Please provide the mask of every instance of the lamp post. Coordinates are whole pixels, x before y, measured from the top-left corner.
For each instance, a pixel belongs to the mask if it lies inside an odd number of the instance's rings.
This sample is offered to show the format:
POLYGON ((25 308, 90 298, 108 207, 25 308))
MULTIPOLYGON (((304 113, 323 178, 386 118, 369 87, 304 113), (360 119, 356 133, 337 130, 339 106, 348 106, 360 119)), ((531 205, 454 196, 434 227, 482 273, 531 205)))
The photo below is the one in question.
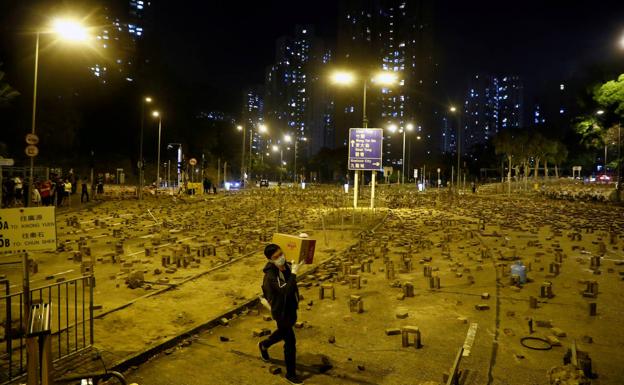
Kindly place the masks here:
MULTIPOLYGON (((395 73, 382 71, 371 78, 371 81, 380 85, 391 85, 397 82, 397 77, 395 73)), ((348 85, 354 83, 356 79, 352 73, 343 71, 333 73, 332 80, 334 84, 348 85)), ((367 95, 368 77, 364 77, 362 83, 363 94, 362 111, 362 128, 368 128, 368 121, 366 113, 366 101, 367 95)), ((357 209, 359 184, 359 174, 358 170, 354 170, 354 188, 353 207, 357 209)), ((375 191, 376 181, 376 175, 377 171, 372 171, 371 186, 371 192, 370 209, 374 208, 375 191)))
MULTIPOLYGON (((87 30, 82 24, 74 20, 58 18, 52 24, 52 28, 50 32, 55 34, 63 40, 70 42, 85 42, 89 37, 87 30)), ((41 32, 39 29, 36 33, 35 48, 34 76, 33 83, 33 99, 32 106, 31 129, 30 133, 34 136, 36 133, 36 117, 37 101, 38 79, 39 55, 40 36, 41 32)), ((34 156, 30 156, 30 175, 27 196, 25 200, 25 207, 30 206, 32 193, 34 184, 34 156)))
POLYGON ((452 106, 450 108, 450 112, 454 114, 457 113, 457 132, 456 136, 457 158, 457 171, 456 186, 458 192, 459 190, 461 175, 460 161, 461 157, 461 112, 457 111, 456 107, 452 106))
POLYGON ((282 176, 283 158, 283 151, 282 147, 278 147, 277 145, 273 145, 272 148, 273 152, 275 152, 279 151, 280 155, 280 160, 279 177, 280 185, 282 182, 282 176))
POLYGON ((160 159, 161 139, 162 117, 161 113, 158 111, 153 111, 151 116, 158 118, 159 123, 158 124, 158 137, 157 158, 157 163, 156 184, 156 194, 158 191, 159 186, 160 188, 160 159))
POLYGON ((143 195, 144 168, 143 149, 143 141, 145 110, 145 105, 152 102, 152 97, 143 97, 141 104, 141 119, 140 134, 139 155, 139 159, 138 163, 139 171, 138 195, 138 199, 142 201, 143 195))
POLYGON ((406 131, 413 131, 414 127, 413 124, 409 123, 405 127, 402 131, 403 131, 403 141, 402 162, 402 171, 401 184, 404 184, 405 170, 405 155, 406 135, 406 131))
POLYGON ((243 184, 244 187, 245 183, 245 151, 246 135, 246 131, 242 125, 237 125, 237 129, 238 131, 242 131, 243 136, 242 141, 241 162, 241 170, 240 172, 241 176, 241 180, 243 184))

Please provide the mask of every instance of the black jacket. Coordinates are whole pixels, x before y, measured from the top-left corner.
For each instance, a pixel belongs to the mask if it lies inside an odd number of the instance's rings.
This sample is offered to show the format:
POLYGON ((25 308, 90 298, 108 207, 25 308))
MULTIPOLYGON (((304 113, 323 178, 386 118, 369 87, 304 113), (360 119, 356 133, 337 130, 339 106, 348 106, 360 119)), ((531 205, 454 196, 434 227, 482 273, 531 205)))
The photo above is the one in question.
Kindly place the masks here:
POLYGON ((297 318, 297 314, 299 295, 296 279, 296 275, 291 272, 290 263, 286 263, 286 268, 282 273, 284 280, 279 276, 279 270, 275 264, 269 261, 263 269, 264 277, 262 287, 263 294, 271 306, 272 317, 278 322, 286 322, 294 324, 297 318))

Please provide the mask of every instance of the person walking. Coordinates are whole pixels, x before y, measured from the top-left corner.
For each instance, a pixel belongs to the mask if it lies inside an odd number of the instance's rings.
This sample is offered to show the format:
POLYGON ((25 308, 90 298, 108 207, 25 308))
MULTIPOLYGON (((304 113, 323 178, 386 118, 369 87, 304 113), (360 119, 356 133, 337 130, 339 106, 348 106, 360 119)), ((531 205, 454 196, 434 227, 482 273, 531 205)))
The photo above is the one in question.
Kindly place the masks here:
POLYGON ((89 202, 89 197, 87 180, 86 179, 82 179, 81 184, 81 203, 85 202, 84 201, 85 196, 86 198, 86 202, 89 202))
POLYGON ((273 345, 284 340, 284 352, 286 371, 285 379, 292 384, 303 384, 296 374, 296 340, 293 327, 297 319, 297 314, 299 295, 296 276, 303 262, 296 264, 286 262, 283 252, 277 244, 268 244, 264 250, 264 254, 268 261, 263 269, 264 275, 262 289, 264 297, 260 299, 264 306, 271 310, 271 314, 278 327, 267 339, 260 341, 258 345, 262 359, 267 363, 270 359, 268 349, 273 345))

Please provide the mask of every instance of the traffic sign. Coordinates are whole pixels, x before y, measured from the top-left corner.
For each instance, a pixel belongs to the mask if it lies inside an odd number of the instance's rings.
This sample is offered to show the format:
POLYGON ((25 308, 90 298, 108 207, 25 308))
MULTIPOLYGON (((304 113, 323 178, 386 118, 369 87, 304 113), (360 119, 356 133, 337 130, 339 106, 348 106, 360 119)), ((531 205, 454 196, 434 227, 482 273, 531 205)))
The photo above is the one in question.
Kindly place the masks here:
POLYGON ((49 250, 54 251, 57 247, 57 241, 55 211, 55 207, 38 207, 34 208, 22 208, 0 209, 0 252, 30 251, 39 250, 49 250))
POLYGON ((5 166, 13 166, 14 164, 14 159, 10 158, 0 158, 0 167, 5 166))
POLYGON ((25 154, 30 157, 34 157, 38 155, 39 152, 38 147, 32 144, 29 144, 25 149, 25 154))
POLYGON ((383 130, 378 128, 351 128, 349 131, 349 143, 348 166, 349 170, 355 170, 382 171, 383 138, 383 130))
POLYGON ((189 161, 189 163, 191 166, 195 166, 197 164, 197 160, 195 158, 191 158, 189 161))
POLYGON ((37 135, 32 133, 28 133, 25 138, 26 143, 30 145, 35 145, 39 143, 39 139, 37 135))

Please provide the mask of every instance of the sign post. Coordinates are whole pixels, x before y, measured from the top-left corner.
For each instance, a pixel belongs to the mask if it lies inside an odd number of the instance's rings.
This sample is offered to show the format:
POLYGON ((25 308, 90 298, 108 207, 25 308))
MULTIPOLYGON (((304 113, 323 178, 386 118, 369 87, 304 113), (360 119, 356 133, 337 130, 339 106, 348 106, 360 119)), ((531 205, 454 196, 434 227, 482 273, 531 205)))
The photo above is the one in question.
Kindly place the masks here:
POLYGON ((383 129, 375 128, 351 128, 349 131, 349 141, 348 168, 355 171, 354 184, 354 208, 357 208, 357 204, 359 185, 359 171, 372 171, 371 186, 371 198, 370 209, 374 208, 376 172, 382 170, 383 129))

